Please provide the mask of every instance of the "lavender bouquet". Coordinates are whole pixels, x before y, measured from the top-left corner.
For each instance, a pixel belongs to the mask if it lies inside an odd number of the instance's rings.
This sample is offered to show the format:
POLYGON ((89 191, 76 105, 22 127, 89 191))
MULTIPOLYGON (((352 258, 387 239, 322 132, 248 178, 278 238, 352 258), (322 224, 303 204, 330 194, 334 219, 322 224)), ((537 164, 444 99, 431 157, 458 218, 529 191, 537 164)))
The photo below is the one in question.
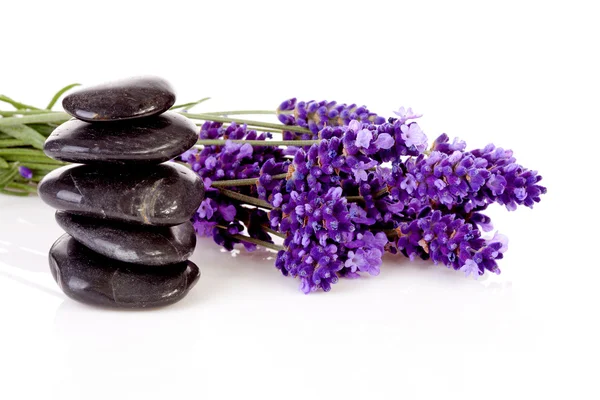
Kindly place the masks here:
MULTIPOLYGON (((491 203, 499 203, 512 212, 521 204, 531 208, 547 190, 539 184, 541 176, 517 163, 511 151, 490 144, 484 148, 467 151, 465 142, 442 135, 430 143, 416 121, 421 115, 402 107, 387 120, 364 107, 328 102, 286 100, 274 111, 250 110, 193 114, 190 109, 204 100, 172 107, 198 122, 200 129, 197 146, 183 154, 176 160, 188 166, 203 179, 207 194, 192 220, 198 236, 211 236, 217 244, 230 251, 238 244, 250 252, 260 246, 277 251, 275 266, 283 275, 299 279, 299 287, 305 294, 321 289, 327 292, 341 277, 355 278, 362 274, 379 275, 384 252, 433 261, 476 278, 486 273, 501 273, 497 263, 507 248, 507 238, 497 233, 489 234, 493 229, 490 218, 482 213, 491 203), (282 124, 238 119, 237 114, 275 114, 282 124)), ((74 85, 69 85, 54 96, 48 107, 41 109, 1 96, 0 100, 11 104, 16 110, 0 112, 0 193, 25 196, 36 191, 36 183, 48 172, 64 164, 46 157, 40 149, 45 139, 58 124, 69 119, 67 114, 50 110, 58 98, 74 85)))

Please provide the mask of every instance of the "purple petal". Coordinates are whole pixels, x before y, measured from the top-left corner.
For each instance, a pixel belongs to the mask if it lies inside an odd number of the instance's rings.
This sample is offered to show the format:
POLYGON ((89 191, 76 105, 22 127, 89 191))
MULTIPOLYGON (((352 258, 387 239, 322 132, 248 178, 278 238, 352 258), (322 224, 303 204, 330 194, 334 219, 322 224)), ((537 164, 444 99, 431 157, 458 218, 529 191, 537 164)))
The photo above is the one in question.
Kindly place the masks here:
POLYGON ((368 148, 373 137, 373 135, 371 131, 367 129, 363 129, 358 132, 356 141, 356 145, 357 147, 368 148))

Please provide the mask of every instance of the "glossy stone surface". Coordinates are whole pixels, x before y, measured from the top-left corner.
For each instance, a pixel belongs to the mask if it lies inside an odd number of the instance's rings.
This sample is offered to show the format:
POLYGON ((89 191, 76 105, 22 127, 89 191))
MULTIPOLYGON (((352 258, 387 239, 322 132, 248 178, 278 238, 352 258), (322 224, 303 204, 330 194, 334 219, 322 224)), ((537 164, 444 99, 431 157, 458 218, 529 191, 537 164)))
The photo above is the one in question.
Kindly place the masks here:
POLYGON ((96 253, 82 245, 66 233, 58 239, 51 248, 49 255, 49 262, 52 274, 62 291, 72 299, 88 304, 111 307, 124 308, 145 308, 163 306, 177 302, 184 297, 199 279, 200 272, 197 266, 190 261, 174 264, 163 268, 147 267, 112 260, 96 253))
POLYGON ((62 167, 49 173, 39 184, 38 192, 42 200, 55 209, 68 211, 80 215, 148 225, 169 226, 181 224, 189 220, 204 198, 204 189, 202 181, 192 170, 175 163, 166 163, 158 165, 138 166, 74 165, 62 167))
POLYGON ((157 227, 136 225, 103 220, 71 214, 63 211, 57 211, 55 216, 58 223, 66 232, 90 249, 109 258, 125 262, 153 266, 160 266, 182 262, 188 259, 193 253, 196 243, 196 236, 193 226, 190 221, 171 227, 157 227))
POLYGON ((64 97, 62 104, 66 112, 79 119, 90 122, 107 121, 115 121, 145 117, 160 114, 168 110, 175 103, 175 93, 170 84, 164 79, 156 77, 133 77, 125 79, 109 82, 94 86, 86 87, 64 97))
POLYGON ((168 112, 159 116, 135 120, 102 124, 85 122, 75 119, 64 123, 54 130, 44 144, 44 153, 50 157, 59 160, 78 163, 121 163, 125 162, 146 163, 160 163, 170 160, 191 148, 196 142, 198 138, 198 129, 192 121, 183 116, 173 112, 168 112))

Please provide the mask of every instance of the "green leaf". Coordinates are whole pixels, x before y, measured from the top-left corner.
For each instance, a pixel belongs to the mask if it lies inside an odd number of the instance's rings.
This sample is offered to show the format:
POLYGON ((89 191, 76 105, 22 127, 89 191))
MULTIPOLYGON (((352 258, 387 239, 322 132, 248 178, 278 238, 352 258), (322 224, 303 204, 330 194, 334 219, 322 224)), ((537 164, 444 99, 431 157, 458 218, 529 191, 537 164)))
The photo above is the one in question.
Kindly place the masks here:
POLYGON ((60 123, 68 121, 72 117, 66 113, 62 112, 47 112, 49 113, 27 115, 20 117, 8 117, 0 118, 0 126, 9 126, 25 124, 38 123, 60 123))
POLYGON ((17 175, 18 174, 17 163, 16 163, 12 165, 11 165, 9 169, 7 169, 2 172, 0 172, 0 189, 13 180, 17 175))
MULTIPOLYGON (((50 163, 50 159, 44 156, 26 155, 13 155, 10 154, 1 156, 7 161, 13 162, 30 163, 50 163)), ((60 166, 66 165, 65 163, 54 161, 54 164, 60 166)))
POLYGON ((2 169, 9 168, 9 164, 1 157, 0 158, 0 169, 2 169))
POLYGON ((10 98, 4 95, 0 95, 0 101, 3 102, 10 104, 18 110, 26 109, 33 110, 39 110, 39 108, 22 103, 21 103, 10 98))
POLYGON ((11 136, 16 139, 20 140, 38 149, 42 149, 46 138, 38 132, 32 128, 26 125, 20 125, 4 126, 0 126, 0 132, 4 133, 11 136))
POLYGON ((51 100, 47 107, 46 108, 47 110, 51 110, 58 100, 64 93, 73 88, 82 85, 78 83, 74 83, 66 86, 57 92, 51 100))
POLYGON ((27 144, 27 143, 21 140, 10 138, 12 139, 0 139, 0 148, 20 147, 28 145, 27 144))
POLYGON ((1 157, 17 155, 30 156, 35 156, 47 158, 51 162, 55 161, 47 157, 41 150, 26 148, 15 148, 13 149, 0 149, 0 155, 1 157))
POLYGON ((27 191, 17 190, 11 189, 13 190, 1 189, 0 190, 0 194, 10 195, 14 196, 25 197, 29 196, 30 193, 27 191))
POLYGON ((34 129, 43 136, 48 137, 56 128, 57 127, 49 124, 30 124, 27 126, 29 126, 33 129, 34 129))
POLYGON ((13 182, 6 185, 5 189, 15 189, 23 191, 34 194, 37 194, 37 188, 36 186, 23 183, 22 183, 13 182))
POLYGON ((28 162, 22 161, 22 165, 34 171, 34 175, 36 171, 45 172, 49 172, 56 169, 61 167, 63 165, 57 164, 48 164, 44 163, 28 162))

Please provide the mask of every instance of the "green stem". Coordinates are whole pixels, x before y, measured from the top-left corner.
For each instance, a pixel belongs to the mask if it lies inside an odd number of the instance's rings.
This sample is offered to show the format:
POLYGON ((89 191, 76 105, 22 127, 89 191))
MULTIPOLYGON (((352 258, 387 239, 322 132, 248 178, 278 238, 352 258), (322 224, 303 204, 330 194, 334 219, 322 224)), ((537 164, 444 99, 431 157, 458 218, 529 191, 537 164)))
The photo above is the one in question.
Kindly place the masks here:
POLYGON ((10 104, 14 107, 18 109, 24 109, 39 110, 39 108, 22 103, 14 100, 4 95, 0 95, 0 101, 10 104))
POLYGON ((28 144, 18 139, 1 139, 0 142, 0 148, 5 148, 16 147, 25 146, 28 144))
POLYGON ((10 169, 5 172, 0 174, 0 188, 2 188, 7 184, 11 182, 18 174, 18 172, 17 165, 13 164, 10 169))
POLYGON ((50 112, 52 113, 36 114, 30 115, 26 115, 22 117, 12 117, 0 118, 0 126, 18 125, 22 124, 39 123, 66 122, 72 117, 66 113, 60 112, 50 112))
MULTIPOLYGON (((48 164, 52 164, 58 167, 63 166, 68 164, 58 161, 52 160, 45 156, 25 155, 11 154, 1 155, 7 161, 16 161, 24 163, 33 163, 48 164)), ((5 149, 0 149, 1 150, 5 149)))
POLYGON ((221 115, 225 116, 230 115, 275 115, 276 113, 275 111, 269 110, 231 110, 229 111, 208 112, 204 114, 217 115, 221 115))
POLYGON ((71 89, 80 85, 79 83, 75 83, 66 86, 59 90, 53 97, 49 103, 46 108, 46 110, 51 110, 60 97, 61 96, 66 92, 71 89))
POLYGON ((6 188, 12 189, 16 189, 20 190, 25 191, 32 194, 37 194, 37 188, 34 186, 22 183, 13 182, 6 185, 6 188))
POLYGON ((16 196, 22 197, 26 197, 29 196, 29 192, 25 191, 0 189, 0 194, 16 196))
POLYGON ((16 110, 14 111, 0 111, 0 116, 7 117, 11 117, 17 115, 31 115, 46 114, 50 112, 47 110, 16 110))
POLYGON ((47 157, 43 152, 43 151, 36 149, 29 149, 31 148, 21 149, 18 148, 14 149, 0 149, 0 155, 31 155, 36 156, 47 157))
POLYGON ((392 238, 395 239, 399 237, 398 233, 399 232, 394 229, 388 229, 383 231, 386 235, 388 238, 392 238))
POLYGON ((375 193, 374 198, 377 199, 378 199, 389 193, 389 191, 387 187, 385 187, 379 191, 375 193))
POLYGON ((295 132, 300 133, 304 133, 313 134, 310 130, 306 129, 296 126, 290 126, 278 124, 263 122, 241 119, 236 118, 224 117, 219 116, 210 114, 197 114, 183 113, 183 115, 189 118, 194 119, 198 119, 208 121, 221 122, 226 123, 235 122, 239 124, 245 124, 251 126, 270 128, 295 132))
POLYGON ((320 140, 290 140, 292 141, 284 140, 280 141, 266 140, 236 140, 214 139, 206 139, 197 141, 196 145, 201 146, 215 145, 219 146, 220 145, 224 146, 227 140, 233 143, 245 144, 249 144, 253 146, 309 146, 320 143, 320 140))
MULTIPOLYGON (((246 179, 226 180, 218 181, 214 181, 211 183, 211 187, 215 187, 217 188, 224 187, 241 186, 245 186, 254 185, 258 183, 259 178, 250 178, 246 179)), ((288 173, 283 173, 276 175, 272 175, 271 179, 285 179, 288 173)))
POLYGON ((22 162, 22 165, 30 169, 38 171, 42 171, 49 172, 56 169, 61 167, 63 165, 59 164, 48 164, 44 163, 28 162, 22 162))
MULTIPOLYGON (((249 236, 238 234, 229 235, 233 238, 250 243, 251 243, 264 247, 271 249, 276 251, 283 250, 283 247, 278 245, 257 239, 249 237, 249 236)), ((222 229, 226 230, 228 228, 221 226, 216 226, 220 229, 222 229)))
POLYGON ((171 107, 171 110, 174 110, 182 108, 182 109, 187 110, 193 107, 210 99, 210 97, 206 97, 197 101, 181 104, 171 107))
MULTIPOLYGON (((264 132, 273 133, 282 134, 282 131, 280 130, 261 127, 261 128, 254 129, 260 133, 264 132)), ((231 125, 229 124, 223 124, 223 127, 226 128, 231 125)), ((201 126, 205 123, 198 123, 195 125, 200 126, 201 126)))
POLYGON ((263 230, 266 232, 284 239, 286 238, 286 235, 283 234, 277 231, 272 229, 269 227, 265 225, 262 225, 263 230))
POLYGON ((267 202, 254 197, 249 196, 245 195, 223 188, 219 188, 220 193, 227 197, 249 204, 255 205, 255 206, 268 209, 273 209, 273 207, 267 202))

